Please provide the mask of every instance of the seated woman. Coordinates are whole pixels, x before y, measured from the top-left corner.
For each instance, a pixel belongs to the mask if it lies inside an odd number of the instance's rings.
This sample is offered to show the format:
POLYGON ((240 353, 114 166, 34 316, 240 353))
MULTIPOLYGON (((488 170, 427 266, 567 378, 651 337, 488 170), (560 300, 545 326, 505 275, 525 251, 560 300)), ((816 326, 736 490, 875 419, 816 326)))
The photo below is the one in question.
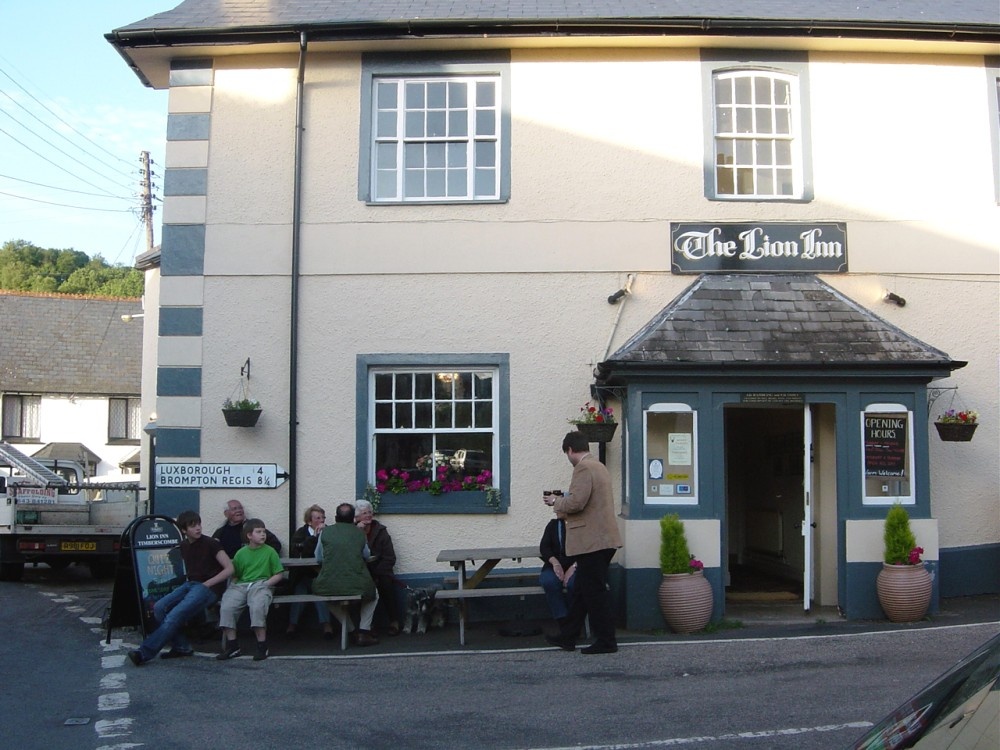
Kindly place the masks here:
POLYGON ((356 500, 355 505, 355 522, 365 533, 372 559, 368 564, 369 571, 375 582, 379 597, 379 606, 388 622, 386 633, 390 636, 398 635, 400 631, 395 584, 394 567, 396 559, 392 540, 385 526, 373 518, 373 505, 365 500, 356 500))
MULTIPOLYGON (((314 503, 306 510, 304 516, 305 524, 294 532, 290 545, 291 549, 290 556, 298 558, 315 557, 318 535, 325 525, 325 510, 314 503)), ((289 584, 295 594, 311 594, 312 582, 318 573, 314 569, 299 567, 290 567, 289 584)), ((324 638, 331 640, 334 636, 330 619, 330 612, 325 602, 315 602, 317 617, 323 629, 324 638)), ((291 605, 286 636, 292 637, 296 634, 298 623, 304 607, 304 603, 296 602, 291 605)))
POLYGON ((540 583, 544 590, 549 608, 554 619, 559 622, 568 614, 570 602, 575 582, 576 563, 566 555, 565 546, 566 531, 564 518, 558 517, 550 520, 546 526, 539 546, 540 556, 544 563, 539 578, 540 583))

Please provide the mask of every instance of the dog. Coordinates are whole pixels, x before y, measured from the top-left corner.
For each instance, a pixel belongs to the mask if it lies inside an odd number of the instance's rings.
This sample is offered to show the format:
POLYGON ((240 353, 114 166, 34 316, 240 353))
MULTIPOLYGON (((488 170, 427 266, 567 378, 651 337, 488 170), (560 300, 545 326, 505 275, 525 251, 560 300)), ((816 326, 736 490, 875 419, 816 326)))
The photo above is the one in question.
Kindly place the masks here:
POLYGON ((435 601, 434 596, 439 587, 415 589, 407 587, 407 607, 404 616, 402 630, 409 634, 416 632, 420 634, 426 633, 428 628, 443 627, 445 623, 445 610, 443 604, 435 601))

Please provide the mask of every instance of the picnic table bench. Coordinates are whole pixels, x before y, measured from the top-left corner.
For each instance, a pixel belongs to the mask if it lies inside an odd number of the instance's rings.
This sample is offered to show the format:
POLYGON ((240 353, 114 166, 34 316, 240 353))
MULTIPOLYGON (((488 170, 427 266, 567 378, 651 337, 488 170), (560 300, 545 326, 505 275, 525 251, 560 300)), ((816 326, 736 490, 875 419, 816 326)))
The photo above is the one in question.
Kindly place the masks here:
MULTIPOLYGON (((284 594, 282 595, 274 595, 272 599, 272 606, 284 604, 323 602, 348 605, 352 602, 361 602, 361 594, 355 595, 339 595, 325 596, 314 594, 284 594)), ((348 632, 351 626, 349 613, 345 609, 331 610, 331 612, 341 625, 341 650, 346 650, 347 644, 348 632)), ((299 567, 320 566, 315 557, 311 558, 282 558, 281 562, 284 567, 299 567)))

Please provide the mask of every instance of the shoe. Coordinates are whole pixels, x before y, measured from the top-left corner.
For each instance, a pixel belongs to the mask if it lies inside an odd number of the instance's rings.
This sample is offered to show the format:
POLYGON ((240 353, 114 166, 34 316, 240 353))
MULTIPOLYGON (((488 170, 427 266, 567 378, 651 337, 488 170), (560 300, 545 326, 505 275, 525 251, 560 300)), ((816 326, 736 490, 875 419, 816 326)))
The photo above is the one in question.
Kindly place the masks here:
POLYGON ((216 660, 226 660, 238 657, 241 655, 241 650, 238 641, 234 640, 232 641, 228 641, 224 650, 216 656, 216 660))
POLYGON ((360 631, 357 636, 356 640, 356 644, 361 647, 373 646, 380 644, 379 640, 368 631, 360 631))
POLYGON ((194 650, 192 649, 185 650, 185 649, 172 648, 168 651, 160 654, 160 659, 173 659, 194 656, 194 650))
POLYGON ((559 636, 545 635, 546 642, 563 650, 572 652, 576 650, 575 642, 569 639, 559 636))
POLYGON ((253 661, 259 661, 264 660, 268 657, 269 653, 268 647, 266 642, 257 642, 257 653, 253 657, 253 661))
POLYGON ((131 662, 137 667, 141 666, 144 662, 140 650, 129 650, 127 655, 131 662))
POLYGON ((388 626, 386 630, 386 634, 391 637, 399 636, 400 632, 400 628, 397 622, 391 622, 388 626))
POLYGON ((604 644, 596 642, 590 646, 581 649, 581 653, 590 655, 597 654, 602 654, 615 653, 619 650, 616 644, 604 644))
POLYGON ((335 639, 335 633, 331 630, 325 630, 323 633, 323 638, 328 641, 331 641, 335 639))

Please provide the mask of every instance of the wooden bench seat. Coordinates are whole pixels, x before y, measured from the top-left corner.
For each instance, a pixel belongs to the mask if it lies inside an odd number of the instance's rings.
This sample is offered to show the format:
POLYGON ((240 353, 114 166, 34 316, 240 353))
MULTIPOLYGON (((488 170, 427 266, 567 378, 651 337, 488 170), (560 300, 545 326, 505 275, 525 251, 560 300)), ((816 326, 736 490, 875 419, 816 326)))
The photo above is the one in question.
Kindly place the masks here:
MULTIPOLYGON (((538 581, 539 572, 536 570, 529 570, 524 572, 492 573, 488 576, 488 581, 498 581, 502 580, 506 581, 523 580, 530 579, 534 581, 538 581)), ((457 575, 449 575, 444 577, 443 582, 445 586, 457 586, 458 580, 457 575)))
POLYGON ((520 587, 480 587, 469 589, 448 589, 437 591, 434 596, 435 600, 457 600, 460 620, 460 645, 465 646, 465 624, 466 616, 465 599, 507 596, 517 596, 522 598, 531 595, 540 595, 545 593, 541 586, 522 586, 520 587))
MULTIPOLYGON (((347 604, 357 601, 361 601, 361 595, 340 595, 324 596, 312 594, 292 594, 288 595, 274 595, 272 601, 272 605, 320 602, 347 604)), ((331 610, 341 626, 341 650, 346 650, 348 633, 350 626, 350 617, 346 610, 331 610)))

